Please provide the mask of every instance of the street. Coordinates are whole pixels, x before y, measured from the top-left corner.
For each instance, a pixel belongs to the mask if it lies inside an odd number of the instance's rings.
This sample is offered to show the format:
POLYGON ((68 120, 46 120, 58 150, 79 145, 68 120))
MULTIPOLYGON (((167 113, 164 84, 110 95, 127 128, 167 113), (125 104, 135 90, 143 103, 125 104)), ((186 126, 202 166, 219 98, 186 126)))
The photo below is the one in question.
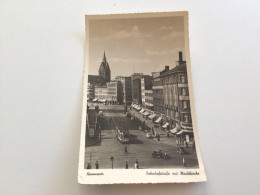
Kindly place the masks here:
MULTIPOLYGON (((135 161, 138 160, 140 169, 159 168, 183 168, 183 157, 186 163, 186 168, 198 168, 197 153, 190 148, 185 148, 188 154, 182 155, 177 152, 175 137, 171 134, 169 138, 165 134, 161 134, 160 141, 156 138, 149 139, 145 135, 146 131, 139 130, 138 125, 134 121, 129 118, 126 118, 125 114, 119 111, 122 106, 113 106, 113 109, 109 106, 101 105, 100 110, 104 111, 104 116, 100 118, 101 136, 101 142, 95 145, 86 147, 85 154, 85 168, 90 161, 93 170, 95 167, 95 162, 99 161, 99 169, 112 169, 112 163, 110 158, 114 156, 113 167, 115 169, 124 169, 127 160, 130 169, 133 169, 135 161), (122 126, 128 129, 130 142, 126 144, 122 144, 117 138, 116 133, 115 126, 122 126), (153 150, 163 150, 169 154, 169 159, 153 158, 152 155, 153 150), (125 154, 125 147, 127 148, 128 154, 125 154), (115 112, 111 111, 115 108, 115 112)), ((137 111, 135 115, 138 115, 137 111)))

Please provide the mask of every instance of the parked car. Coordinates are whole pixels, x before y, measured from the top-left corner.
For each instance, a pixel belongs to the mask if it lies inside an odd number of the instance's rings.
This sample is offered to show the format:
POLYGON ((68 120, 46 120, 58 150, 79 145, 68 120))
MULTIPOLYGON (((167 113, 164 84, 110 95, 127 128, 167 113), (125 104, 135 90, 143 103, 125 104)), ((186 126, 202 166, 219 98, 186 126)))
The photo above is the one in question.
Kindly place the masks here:
POLYGON ((178 153, 181 154, 187 154, 186 150, 182 147, 178 147, 177 150, 178 153))
POLYGON ((146 133, 145 137, 146 136, 148 138, 152 138, 152 134, 150 133, 146 133))
POLYGON ((154 150, 152 153, 152 157, 163 158, 164 159, 168 159, 169 157, 169 156, 165 151, 161 150, 154 150))
POLYGON ((126 112, 126 117, 129 118, 131 117, 131 114, 128 112, 126 112))

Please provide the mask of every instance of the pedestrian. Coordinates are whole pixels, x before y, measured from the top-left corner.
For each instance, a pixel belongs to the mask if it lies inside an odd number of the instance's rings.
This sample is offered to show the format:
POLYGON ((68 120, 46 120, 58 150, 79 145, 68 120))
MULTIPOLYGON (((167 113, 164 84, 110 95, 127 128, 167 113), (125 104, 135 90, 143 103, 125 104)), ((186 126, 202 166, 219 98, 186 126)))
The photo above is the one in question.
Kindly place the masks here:
POLYGON ((124 154, 128 154, 127 147, 125 145, 124 150, 124 154))
POLYGON ((167 132, 167 136, 169 139, 169 132, 167 132))
POLYGON ((179 144, 178 139, 176 139, 176 144, 178 147, 179 144))
POLYGON ((183 167, 186 167, 187 165, 184 157, 183 159, 183 167))
POLYGON ((97 170, 98 168, 99 170, 99 164, 97 160, 95 164, 97 170))
POLYGON ((190 147, 188 146, 188 142, 186 140, 185 145, 186 143, 186 148, 190 147))
POLYGON ((128 162, 126 161, 125 165, 125 169, 128 169, 128 162))
POLYGON ((135 161, 134 168, 135 169, 137 169, 137 163, 135 161))
POLYGON ((160 141, 160 134, 158 132, 158 141, 160 141))
POLYGON ((139 164, 137 159, 136 158, 135 167, 134 165, 135 169, 139 169, 139 164))
POLYGON ((88 162, 87 169, 91 169, 91 165, 90 162, 88 162))

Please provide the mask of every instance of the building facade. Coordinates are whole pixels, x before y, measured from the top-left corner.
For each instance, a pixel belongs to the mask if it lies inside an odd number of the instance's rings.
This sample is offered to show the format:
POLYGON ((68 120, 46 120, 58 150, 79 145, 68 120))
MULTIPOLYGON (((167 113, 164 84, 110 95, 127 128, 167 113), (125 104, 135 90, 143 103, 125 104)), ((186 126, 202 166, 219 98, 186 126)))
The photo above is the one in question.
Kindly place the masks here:
POLYGON ((122 83, 119 81, 112 81, 107 83, 107 100, 108 100, 110 104, 122 104, 123 98, 123 90, 122 83))
POLYGON ((108 91, 106 86, 95 86, 95 90, 94 88, 95 94, 95 99, 103 100, 107 100, 108 92, 108 91))
POLYGON ((168 119, 173 120, 176 124, 176 125, 179 130, 183 128, 185 129, 187 128, 191 128, 192 126, 192 120, 190 106, 190 102, 188 84, 187 70, 186 65, 186 61, 183 61, 181 52, 179 52, 179 61, 177 61, 177 63, 176 67, 164 73, 160 76, 162 78, 163 86, 164 109, 164 113, 168 119))
POLYGON ((131 105, 132 101, 132 88, 131 77, 117 76, 116 75, 115 80, 116 80, 121 82, 122 84, 122 94, 123 98, 122 103, 126 105, 131 105))
POLYGON ((145 99, 144 103, 145 101, 145 108, 148 109, 152 111, 154 110, 153 101, 153 91, 152 89, 150 90, 145 90, 144 94, 145 93, 144 99, 145 99))
POLYGON ((146 102, 145 99, 145 91, 148 90, 152 90, 152 76, 146 75, 145 74, 143 78, 141 78, 141 97, 142 105, 144 108, 146 104, 144 103, 146 102))
POLYGON ((163 93, 164 95, 163 86, 163 78, 161 77, 160 76, 168 71, 169 71, 169 66, 165 66, 165 69, 160 72, 153 72, 152 75, 152 84, 153 96, 153 100, 154 112, 158 114, 164 114, 165 111, 164 106, 164 102, 163 93))
POLYGON ((95 97, 95 84, 89 83, 88 82, 87 92, 87 96, 89 99, 90 100, 94 99, 95 97))

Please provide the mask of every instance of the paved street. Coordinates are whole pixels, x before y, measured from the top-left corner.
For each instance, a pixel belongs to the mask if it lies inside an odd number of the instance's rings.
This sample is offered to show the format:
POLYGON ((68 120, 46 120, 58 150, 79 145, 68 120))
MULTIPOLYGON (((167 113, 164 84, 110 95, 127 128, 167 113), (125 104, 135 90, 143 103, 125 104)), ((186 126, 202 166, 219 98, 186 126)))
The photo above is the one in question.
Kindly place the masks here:
POLYGON ((118 112, 124 107, 114 106, 117 111, 113 112, 109 109, 112 107, 103 105, 99 108, 104 112, 104 116, 101 119, 101 143, 97 144, 93 146, 86 147, 85 156, 85 166, 91 161, 92 168, 95 168, 95 162, 98 161, 100 169, 105 168, 112 168, 112 162, 110 161, 110 157, 114 156, 113 167, 116 169, 125 169, 125 162, 128 161, 129 169, 133 169, 135 161, 138 160, 141 169, 146 168, 167 168, 176 167, 183 168, 182 163, 184 157, 187 164, 187 168, 194 168, 198 167, 196 152, 191 150, 191 148, 185 148, 189 154, 184 155, 180 155, 177 150, 175 138, 172 134, 169 138, 165 134, 161 134, 160 142, 157 138, 149 139, 145 137, 145 131, 138 130, 138 126, 135 122, 128 118, 122 112, 118 112), (130 142, 126 144, 122 144, 117 140, 115 126, 122 126, 126 127, 129 131, 130 142), (166 160, 167 159, 152 158, 152 150, 163 150, 169 154, 170 158, 166 160), (124 147, 127 147, 128 154, 124 154, 124 147), (111 111, 106 112, 106 108, 111 111))

